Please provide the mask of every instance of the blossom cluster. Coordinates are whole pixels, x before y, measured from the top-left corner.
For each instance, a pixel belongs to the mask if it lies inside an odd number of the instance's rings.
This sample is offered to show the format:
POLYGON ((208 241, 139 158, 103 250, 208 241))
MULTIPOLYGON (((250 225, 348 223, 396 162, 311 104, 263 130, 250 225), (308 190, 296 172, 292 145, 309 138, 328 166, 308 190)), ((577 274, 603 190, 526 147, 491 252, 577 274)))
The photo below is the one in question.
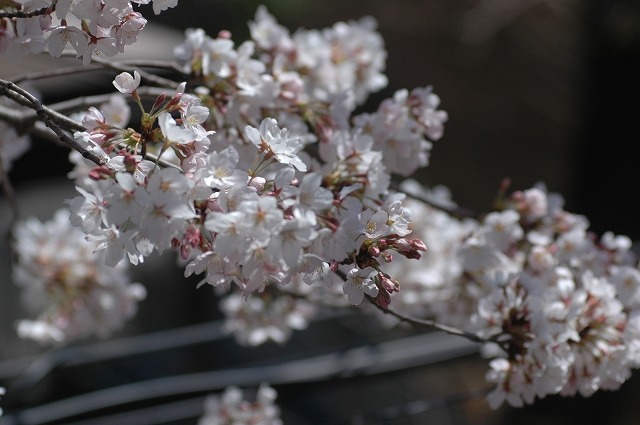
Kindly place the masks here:
MULTIPOLYGON (((214 43, 197 30, 188 32, 188 40, 178 51, 200 61, 192 70, 209 70, 201 87, 194 88, 197 95, 184 93, 184 83, 171 96, 164 94, 156 99, 148 112, 138 97, 139 74, 120 73, 113 83, 120 93, 131 96, 142 111, 140 131, 116 123, 111 110, 92 108, 81 118, 87 131, 74 134, 78 142, 103 159, 105 164, 91 168, 79 159, 74 175, 80 195, 70 202, 71 222, 81 227, 90 239, 100 241, 109 265, 117 264, 124 257, 135 265, 155 250, 176 249, 187 263, 185 275, 204 274, 203 282, 222 289, 234 285, 245 295, 288 284, 296 275, 309 284, 334 282, 336 272, 347 277, 342 289, 352 304, 361 304, 366 294, 385 306, 399 286, 379 268, 381 263, 392 261, 392 254, 418 259, 425 248, 421 241, 408 238, 411 215, 402 205, 402 196, 389 190, 390 174, 384 162, 383 147, 406 139, 390 137, 391 128, 413 144, 416 134, 440 133, 445 114, 435 112, 437 98, 428 90, 400 94, 377 114, 403 115, 403 119, 393 121, 384 137, 369 122, 371 116, 361 117, 362 127, 350 126, 346 97, 335 94, 338 105, 310 96, 309 84, 298 73, 299 98, 288 92, 290 86, 276 80, 272 56, 256 50, 258 45, 266 48, 265 34, 281 29, 262 8, 252 26, 258 40, 244 43, 224 66, 204 66, 204 52, 197 50, 196 35, 214 43), (154 151, 161 161, 152 162, 142 157, 143 151, 154 151), (307 154, 312 146, 319 152, 317 159, 307 154), (430 110, 440 121, 427 118, 430 110), (266 111, 277 118, 263 117, 266 111)), ((322 33, 326 43, 345 43, 362 53, 379 48, 378 37, 367 24, 352 22, 322 33), (361 37, 338 38, 335 32, 350 32, 361 37)), ((348 67, 354 74, 365 74, 361 68, 348 67)), ((379 87, 367 82, 368 91, 379 87)), ((269 54, 279 56, 274 46, 269 54)))
POLYGON ((310 319, 316 314, 316 307, 306 299, 283 294, 275 294, 271 291, 263 291, 245 299, 238 292, 232 292, 221 300, 220 309, 226 317, 224 327, 225 331, 233 334, 240 345, 256 346, 264 343, 269 340, 279 343, 287 342, 294 330, 302 330, 306 328, 310 319))
POLYGON ((20 320, 17 325, 18 336, 47 344, 58 344, 93 335, 106 336, 118 328, 136 313, 137 303, 145 297, 146 291, 142 285, 130 282, 126 272, 126 263, 112 268, 106 265, 102 256, 95 254, 96 244, 85 240, 84 233, 70 224, 68 211, 60 209, 50 221, 43 223, 33 217, 21 222, 12 229, 15 240, 14 250, 18 257, 13 269, 13 281, 21 287, 24 304, 38 316, 32 320, 20 320))
POLYGON ((243 391, 235 387, 228 387, 222 395, 210 395, 205 401, 205 411, 203 416, 199 420, 198 425, 236 425, 249 424, 272 425, 281 425, 280 410, 275 401, 277 394, 276 390, 266 384, 262 384, 259 388, 256 395, 256 400, 252 402, 245 400, 243 391))
MULTIPOLYGON (((51 56, 59 57, 69 44, 85 64, 90 63, 93 53, 110 57, 125 51, 125 46, 133 44, 148 21, 138 12, 134 11, 132 4, 149 4, 152 0, 20 0, 13 2, 13 6, 0 11, 6 13, 8 17, 0 17, 0 55, 14 57, 32 53, 40 53, 47 50, 51 56), (18 17, 17 11, 29 17, 18 17), (14 17, 10 17, 12 12, 16 12, 14 17)), ((177 5, 178 0, 153 0, 153 12, 158 14, 162 11, 177 5)))
POLYGON ((270 116, 301 137, 305 143, 319 141, 319 157, 327 166, 350 155, 360 157, 358 165, 353 157, 344 167, 366 169, 371 184, 375 178, 377 194, 385 191, 389 172, 406 176, 427 165, 431 143, 442 136, 444 124, 448 118, 446 112, 438 109, 440 100, 430 87, 399 91, 374 113, 351 117, 355 106, 362 104, 370 94, 386 86, 387 80, 383 73, 386 56, 382 39, 375 29, 375 21, 371 18, 346 23, 342 22, 323 30, 298 29, 293 35, 260 6, 250 27, 252 38, 236 48, 230 34, 224 31, 213 39, 200 29, 187 30, 185 43, 175 48, 175 56, 186 72, 199 79, 200 90, 209 93, 210 122, 217 132, 212 138, 212 143, 220 147, 236 142, 241 146, 242 127, 248 123, 257 126, 264 116, 270 116))
MULTIPOLYGON (((486 379, 497 386, 488 398, 494 408, 505 401, 516 407, 551 394, 588 396, 600 389, 616 390, 639 365, 639 360, 640 271, 637 256, 631 250, 631 241, 626 237, 605 233, 600 239, 589 232, 587 218, 564 211, 562 197, 547 193, 541 186, 512 194, 502 201, 501 209, 486 214, 481 220, 458 220, 417 202, 407 202, 414 212, 422 211, 421 220, 413 223, 419 235, 431 249, 426 262, 412 264, 399 261, 388 265, 391 273, 402 282, 402 290, 393 300, 396 310, 422 317, 433 317, 473 332, 490 341, 486 348, 487 355, 494 356, 486 379)), ((444 205, 450 201, 445 194, 426 193, 444 205)))

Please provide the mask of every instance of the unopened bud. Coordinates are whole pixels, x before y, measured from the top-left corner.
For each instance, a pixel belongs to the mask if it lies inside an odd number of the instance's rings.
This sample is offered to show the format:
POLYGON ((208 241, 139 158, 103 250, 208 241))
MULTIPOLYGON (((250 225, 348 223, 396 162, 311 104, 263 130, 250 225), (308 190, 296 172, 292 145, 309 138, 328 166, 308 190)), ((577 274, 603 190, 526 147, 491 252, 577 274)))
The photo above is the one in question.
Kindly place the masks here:
POLYGON ((390 293, 399 291, 399 284, 397 281, 393 280, 388 276, 380 273, 379 277, 383 288, 386 292, 390 293))
POLYGON ((159 108, 161 104, 165 102, 167 94, 163 92, 163 93, 159 95, 153 105, 152 110, 155 110, 159 108))
POLYGON ((403 238, 398 238, 400 239, 395 240, 393 244, 393 248, 400 252, 407 252, 411 250, 412 246, 407 240, 403 238))
POLYGON ((379 291, 378 295, 372 300, 378 305, 383 308, 388 308, 390 304, 390 296, 387 292, 383 291, 379 291))
POLYGON ((422 240, 418 239, 411 239, 413 240, 409 240, 409 242, 411 245, 413 249, 420 251, 427 251, 427 247, 422 240))

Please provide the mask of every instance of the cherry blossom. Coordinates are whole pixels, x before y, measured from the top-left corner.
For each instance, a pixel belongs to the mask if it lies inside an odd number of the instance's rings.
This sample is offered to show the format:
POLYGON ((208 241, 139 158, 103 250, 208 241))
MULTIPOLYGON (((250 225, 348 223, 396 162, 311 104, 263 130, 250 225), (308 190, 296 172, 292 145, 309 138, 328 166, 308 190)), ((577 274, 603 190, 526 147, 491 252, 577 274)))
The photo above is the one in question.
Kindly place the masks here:
POLYGON ((273 156, 279 162, 283 164, 290 164, 300 171, 307 171, 306 164, 296 155, 303 147, 301 138, 297 136, 289 136, 289 132, 286 128, 280 129, 275 119, 267 118, 261 122, 259 129, 249 126, 245 127, 245 135, 260 151, 265 153, 265 157, 268 159, 273 156))
POLYGON ((106 266, 103 258, 95 253, 96 244, 85 241, 83 232, 70 226, 68 212, 60 209, 51 221, 43 223, 35 219, 26 220, 15 227, 16 239, 14 248, 19 257, 13 271, 13 280, 21 287, 24 303, 38 317, 33 320, 23 320, 18 323, 19 336, 36 340, 46 344, 67 342, 94 334, 105 336, 122 326, 124 322, 135 314, 138 302, 145 297, 146 291, 142 285, 128 282, 125 262, 114 267, 106 266))
MULTIPOLYGON (((140 13, 133 11, 132 2, 124 0, 105 2, 90 0, 60 0, 53 2, 49 0, 19 2, 20 11, 26 13, 42 8, 46 11, 39 16, 19 19, 15 22, 15 35, 8 36, 9 32, 0 36, 8 44, 7 48, 0 49, 0 54, 14 56, 41 52, 47 46, 51 56, 57 57, 61 55, 66 45, 70 44, 84 64, 88 64, 94 53, 111 57, 124 50, 125 46, 133 44, 148 22, 140 13), (80 28, 69 24, 74 18, 81 22, 80 28)), ((154 13, 158 14, 177 5, 178 0, 155 0, 153 4, 154 13)), ((135 4, 149 4, 148 0, 134 0, 135 4)))
POLYGON ((154 12, 156 15, 161 13, 161 12, 173 7, 177 6, 178 2, 178 0, 153 0, 153 8, 154 12))
POLYGON ((124 72, 115 77, 113 84, 118 91, 124 94, 130 94, 134 92, 138 87, 141 81, 141 77, 139 73, 135 71, 133 76, 127 72, 124 72))
POLYGON ((58 57, 62 55, 63 51, 67 44, 70 44, 79 55, 85 55, 89 43, 86 33, 77 27, 62 25, 52 30, 48 38, 48 47, 50 55, 54 57, 58 57))
POLYGON ((275 402, 277 395, 275 390, 266 384, 262 384, 258 389, 254 402, 250 402, 244 399, 243 391, 235 387, 228 387, 221 396, 211 395, 205 401, 204 414, 199 420, 198 425, 230 425, 244 423, 249 423, 265 425, 282 425, 280 418, 280 411, 275 402))
POLYGON ((221 300, 220 307, 226 318, 224 326, 225 331, 232 333, 238 343, 243 345, 256 346, 264 343, 269 340, 282 344, 288 340, 294 330, 302 330, 306 328, 310 319, 316 311, 315 307, 306 300, 289 296, 272 297, 266 294, 262 296, 253 296, 246 300, 238 293, 232 293, 221 300))
POLYGON ((357 305, 362 303, 365 294, 374 297, 378 295, 379 290, 374 281, 373 278, 378 272, 370 266, 364 269, 359 269, 355 268, 350 270, 347 274, 347 278, 343 286, 343 291, 349 298, 350 303, 357 305))

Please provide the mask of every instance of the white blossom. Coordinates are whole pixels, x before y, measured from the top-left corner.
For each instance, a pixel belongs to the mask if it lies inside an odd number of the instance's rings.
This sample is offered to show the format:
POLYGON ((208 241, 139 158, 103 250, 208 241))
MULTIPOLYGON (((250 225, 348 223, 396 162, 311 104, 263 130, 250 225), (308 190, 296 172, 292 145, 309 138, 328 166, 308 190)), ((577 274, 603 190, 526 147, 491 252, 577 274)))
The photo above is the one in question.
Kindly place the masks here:
POLYGON ((136 90, 140 84, 141 78, 140 74, 136 71, 134 71, 134 76, 131 76, 128 72, 124 72, 115 77, 113 84, 118 91, 124 94, 130 94, 136 90))
POLYGON ((301 138, 298 136, 289 136, 289 132, 286 128, 280 129, 275 119, 267 118, 261 122, 259 129, 249 126, 245 127, 245 136, 262 152, 266 152, 267 157, 273 155, 278 162, 285 164, 290 164, 300 171, 307 171, 306 164, 301 160, 297 154, 303 147, 301 138))
POLYGON ((210 395, 205 401, 204 414, 199 420, 198 425, 232 425, 249 424, 272 425, 283 425, 280 416, 280 411, 275 402, 277 395, 275 390, 266 384, 262 384, 258 390, 254 402, 245 401, 243 391, 236 387, 227 387, 222 395, 210 395))
POLYGON ((355 268, 350 270, 347 274, 347 278, 344 283, 342 288, 345 295, 347 295, 351 304, 358 305, 362 303, 365 294, 375 298, 378 294, 379 290, 373 279, 376 274, 377 276, 377 271, 370 267, 363 269, 359 269, 355 268))
POLYGON ((45 344, 60 344, 93 335, 105 336, 122 326, 124 322, 135 314, 138 302, 145 297, 146 291, 141 284, 129 283, 123 263, 117 267, 106 267, 103 256, 94 254, 95 244, 85 241, 83 232, 70 226, 68 212, 60 209, 51 221, 42 223, 35 219, 26 220, 15 228, 16 241, 14 246, 18 259, 13 271, 13 279, 22 289, 22 297, 27 308, 35 314, 36 318, 18 321, 18 333, 20 337, 33 339, 45 344))

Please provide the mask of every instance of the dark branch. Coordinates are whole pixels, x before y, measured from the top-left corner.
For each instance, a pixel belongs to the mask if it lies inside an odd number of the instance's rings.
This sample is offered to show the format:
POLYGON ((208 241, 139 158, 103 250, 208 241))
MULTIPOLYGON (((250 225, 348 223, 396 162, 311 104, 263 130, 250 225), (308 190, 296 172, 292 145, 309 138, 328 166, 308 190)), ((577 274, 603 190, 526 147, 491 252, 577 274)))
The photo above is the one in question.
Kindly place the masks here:
POLYGON ((458 219, 473 218, 478 218, 482 215, 475 211, 455 205, 444 205, 434 201, 426 196, 405 191, 399 188, 399 184, 394 182, 390 185, 394 190, 403 192, 409 198, 422 202, 431 207, 444 212, 458 219))
MULTIPOLYGON (((15 83, 18 84, 24 81, 31 81, 95 71, 97 69, 103 69, 107 66, 114 69, 112 61, 105 64, 100 58, 93 58, 94 64, 74 66, 70 66, 62 68, 55 68, 21 74, 9 79, 15 83)), ((188 79, 188 75, 177 66, 175 62, 146 60, 144 61, 122 61, 117 63, 122 67, 128 67, 129 71, 138 70, 143 77, 143 72, 139 71, 141 67, 148 68, 152 68, 170 71, 182 75, 188 79)), ((155 77, 149 73, 144 73, 144 77, 149 81, 155 77)), ((156 83, 172 81, 170 80, 158 80, 156 75, 156 83)), ((118 71, 123 69, 116 68, 118 71)))
POLYGON ((96 155, 86 149, 64 132, 58 123, 69 126, 71 129, 82 130, 83 128, 76 122, 43 106, 40 101, 27 91, 21 88, 10 81, 0 80, 0 94, 5 95, 23 105, 29 107, 35 111, 37 115, 58 137, 63 142, 71 148, 79 152, 82 156, 98 165, 104 164, 104 161, 96 155))
POLYGON ((14 11, 10 12, 4 11, 0 11, 0 18, 7 18, 11 19, 13 18, 24 19, 39 16, 45 15, 51 13, 54 9, 51 7, 43 7, 43 8, 28 12, 20 11, 14 11))
POLYGON ((131 66, 94 56, 91 61, 101 65, 104 67, 119 71, 132 73, 136 70, 142 78, 149 82, 159 86, 175 89, 180 85, 172 80, 157 76, 157 75, 147 72, 135 66, 131 66))
POLYGON ((451 335, 463 337, 471 341, 479 343, 496 343, 504 349, 505 347, 505 342, 494 338, 484 338, 478 335, 451 326, 445 325, 429 319, 420 319, 404 315, 393 310, 387 307, 383 307, 378 304, 369 296, 366 298, 377 308, 384 313, 391 315, 403 322, 426 327, 444 332, 451 335))
MULTIPOLYGON (((506 350, 508 341, 506 341, 499 339, 500 335, 489 338, 485 338, 470 332, 466 331, 428 319, 420 319, 401 314, 387 307, 384 307, 375 302, 374 298, 365 294, 368 301, 381 311, 386 314, 392 315, 401 321, 414 325, 426 327, 444 332, 451 335, 463 337, 471 341, 484 344, 485 343, 496 343, 502 348, 506 350)), ((339 270, 338 269, 335 273, 342 279, 346 281, 346 274, 339 270)))

